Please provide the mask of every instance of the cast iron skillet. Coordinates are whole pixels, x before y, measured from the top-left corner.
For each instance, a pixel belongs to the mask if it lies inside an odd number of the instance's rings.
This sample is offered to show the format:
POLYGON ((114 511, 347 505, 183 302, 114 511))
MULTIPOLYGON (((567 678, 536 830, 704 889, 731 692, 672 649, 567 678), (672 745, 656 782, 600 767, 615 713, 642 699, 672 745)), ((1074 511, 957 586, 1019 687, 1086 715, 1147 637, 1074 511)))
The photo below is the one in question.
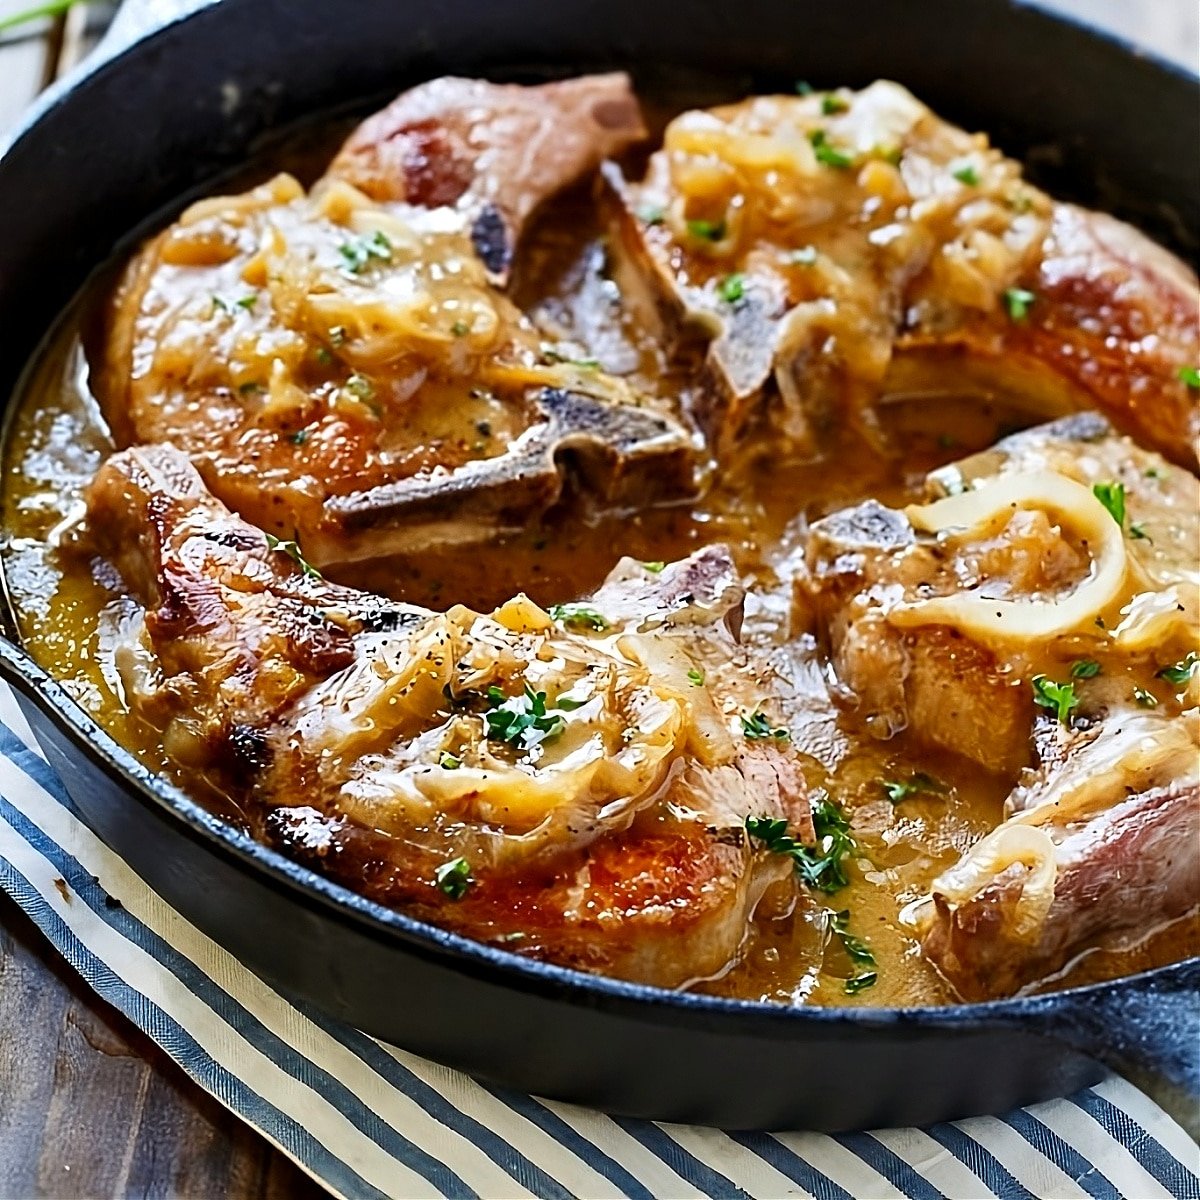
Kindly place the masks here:
MULTIPOLYGON (((136 225, 249 156, 267 131, 446 72, 525 78, 624 66, 652 87, 702 77, 732 98, 753 90, 790 90, 798 77, 823 87, 898 78, 950 119, 983 130, 1036 165, 1046 185, 1134 218, 1189 257, 1200 241, 1197 81, 1088 31, 1005 0, 751 0, 693 5, 652 0, 355 0, 223 0, 161 30, 43 99, 0 161, 0 392, 10 397, 23 361, 85 278, 136 225)), ((1105 1063, 1166 1078, 1183 1104, 1200 1086, 1194 1006, 1200 959, 1108 984, 986 1005, 901 1010, 794 1009, 659 991, 530 962, 426 926, 361 899, 225 827, 114 744, 21 650, 10 614, 0 665, 84 818, 167 900, 271 983, 385 1039, 500 1083, 632 1115, 741 1127, 838 1129, 930 1123, 1053 1097, 1098 1080, 1105 1063)))

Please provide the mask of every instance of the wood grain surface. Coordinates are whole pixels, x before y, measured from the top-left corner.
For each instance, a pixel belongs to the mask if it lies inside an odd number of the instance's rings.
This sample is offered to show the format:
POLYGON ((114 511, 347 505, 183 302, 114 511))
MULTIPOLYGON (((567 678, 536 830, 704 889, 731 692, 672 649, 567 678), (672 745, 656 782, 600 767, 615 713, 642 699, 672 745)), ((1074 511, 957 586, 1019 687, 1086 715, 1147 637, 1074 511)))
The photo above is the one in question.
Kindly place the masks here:
MULTIPOLYGON (((11 900, 0 894, 0 1198, 227 1197, 231 1200, 309 1200, 323 1191, 280 1153, 195 1085, 150 1040, 82 983, 11 900)), ((74 12, 67 22, 41 22, 0 43, 0 132, 8 126, 41 88, 84 53, 104 24, 105 8, 74 12)), ((1200 57, 1200 9, 1195 0, 1039 0, 1044 6, 1101 24, 1194 70, 1200 57)), ((0 17, 30 6, 34 0, 0 0, 0 17)))

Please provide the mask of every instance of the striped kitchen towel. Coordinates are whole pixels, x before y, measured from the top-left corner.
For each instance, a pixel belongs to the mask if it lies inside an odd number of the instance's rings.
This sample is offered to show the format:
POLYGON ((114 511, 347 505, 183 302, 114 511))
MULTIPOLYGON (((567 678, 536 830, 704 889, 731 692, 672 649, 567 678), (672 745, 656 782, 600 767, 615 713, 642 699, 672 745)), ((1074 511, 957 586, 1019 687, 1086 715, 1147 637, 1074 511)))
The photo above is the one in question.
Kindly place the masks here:
POLYGON ((1116 1076, 1069 1098, 992 1118, 977 1118, 920 1129, 891 1129, 835 1136, 798 1132, 749 1134, 624 1119, 496 1088, 379 1042, 277 993, 182 918, 95 837, 80 819, 7 690, 0 685, 0 883, 95 990, 151 1036, 195 1081, 266 1136, 337 1196, 350 1197, 812 1197, 829 1200, 857 1197, 1008 1197, 1200 1198, 1200 1150, 1177 1124, 1133 1086, 1116 1076))

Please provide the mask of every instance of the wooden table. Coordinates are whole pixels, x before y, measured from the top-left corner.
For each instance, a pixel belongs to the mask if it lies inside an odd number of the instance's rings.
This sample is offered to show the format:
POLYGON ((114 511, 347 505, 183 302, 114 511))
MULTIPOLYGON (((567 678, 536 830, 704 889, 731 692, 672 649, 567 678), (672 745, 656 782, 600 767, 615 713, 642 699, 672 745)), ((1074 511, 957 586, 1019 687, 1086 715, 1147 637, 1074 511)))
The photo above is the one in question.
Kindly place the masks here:
MULTIPOLYGON (((0 894, 0 1198, 156 1196, 307 1199, 325 1194, 284 1156, 196 1086, 140 1031, 86 987, 11 900, 0 894)), ((73 10, 65 20, 43 22, 18 42, 0 45, 0 130, 8 126, 37 92, 88 50, 110 12, 101 7, 73 10)), ((1195 69, 1200 48, 1200 10, 1194 0, 1042 0, 1048 6, 1088 18, 1195 69)), ((34 0, 0 0, 0 16, 27 8, 34 0)))

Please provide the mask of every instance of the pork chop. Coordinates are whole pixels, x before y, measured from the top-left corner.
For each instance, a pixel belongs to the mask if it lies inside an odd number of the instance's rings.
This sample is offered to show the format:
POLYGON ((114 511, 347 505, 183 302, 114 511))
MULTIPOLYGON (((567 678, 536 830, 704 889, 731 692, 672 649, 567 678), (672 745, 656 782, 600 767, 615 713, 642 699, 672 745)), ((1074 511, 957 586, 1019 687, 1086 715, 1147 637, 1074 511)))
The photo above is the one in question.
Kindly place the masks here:
POLYGON ((824 432, 849 422, 878 444, 877 404, 887 396, 999 396, 1042 418, 1098 407, 1120 428, 1179 463, 1195 467, 1200 436, 1200 392, 1189 382, 1200 358, 1200 287, 1193 272, 1160 247, 1112 217, 1056 202, 1023 180, 1019 166, 976 136, 946 123, 894 82, 878 82, 861 91, 763 97, 675 118, 641 181, 627 180, 615 166, 605 170, 610 246, 625 295, 670 341, 707 343, 706 378, 694 414, 719 451, 728 453, 760 420, 807 451, 820 450, 824 432))
POLYGON ((718 973, 735 961, 757 902, 769 886, 794 887, 788 862, 750 843, 744 826, 749 815, 782 819, 811 844, 814 833, 795 751, 779 728, 771 678, 747 659, 732 634, 742 595, 726 550, 714 546, 666 567, 625 562, 592 598, 543 609, 521 595, 487 615, 458 606, 440 614, 327 583, 293 543, 282 542, 239 519, 208 493, 186 456, 168 445, 119 452, 102 468, 89 492, 88 522, 95 546, 112 560, 145 611, 118 639, 117 663, 132 710, 161 731, 167 758, 237 802, 261 836, 360 891, 459 932, 563 963, 671 987, 718 973))

